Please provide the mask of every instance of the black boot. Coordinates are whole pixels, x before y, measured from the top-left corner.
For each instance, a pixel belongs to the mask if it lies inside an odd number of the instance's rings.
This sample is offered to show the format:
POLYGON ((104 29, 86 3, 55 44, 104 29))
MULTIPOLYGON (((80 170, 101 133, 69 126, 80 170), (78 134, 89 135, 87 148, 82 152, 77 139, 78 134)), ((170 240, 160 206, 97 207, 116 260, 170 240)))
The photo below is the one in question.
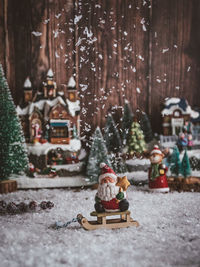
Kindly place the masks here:
POLYGON ((124 211, 128 210, 129 206, 129 202, 125 199, 123 199, 123 200, 119 202, 119 207, 120 211, 124 211))
POLYGON ((105 210, 101 204, 99 203, 95 203, 95 205, 94 206, 97 213, 101 213, 105 212, 105 210))

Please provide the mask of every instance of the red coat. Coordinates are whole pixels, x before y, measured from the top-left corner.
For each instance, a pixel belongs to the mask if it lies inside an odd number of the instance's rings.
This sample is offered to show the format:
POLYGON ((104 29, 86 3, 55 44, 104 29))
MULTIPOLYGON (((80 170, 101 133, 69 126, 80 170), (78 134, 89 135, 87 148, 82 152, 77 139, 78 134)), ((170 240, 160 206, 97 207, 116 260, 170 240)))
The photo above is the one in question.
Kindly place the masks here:
POLYGON ((113 198, 113 199, 109 201, 105 201, 101 200, 101 203, 104 208, 104 209, 109 210, 115 210, 119 209, 119 200, 118 202, 117 198, 113 198))

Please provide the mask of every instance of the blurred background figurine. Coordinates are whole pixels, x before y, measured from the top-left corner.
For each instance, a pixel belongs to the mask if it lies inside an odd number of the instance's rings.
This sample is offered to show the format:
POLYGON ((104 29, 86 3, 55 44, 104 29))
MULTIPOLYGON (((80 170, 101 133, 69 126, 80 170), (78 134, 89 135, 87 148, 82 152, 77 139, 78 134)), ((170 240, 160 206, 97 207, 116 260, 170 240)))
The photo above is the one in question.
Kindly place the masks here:
POLYGON ((163 159, 165 155, 162 152, 156 144, 150 154, 150 159, 151 165, 149 169, 149 188, 151 191, 158 192, 166 193, 170 191, 169 190, 166 174, 166 173, 168 169, 162 162, 163 159))
POLYGON ((177 146, 180 152, 181 152, 185 149, 187 148, 188 144, 188 140, 185 134, 184 133, 180 133, 179 136, 177 143, 177 146))
POLYGON ((191 150, 193 146, 193 139, 192 134, 188 134, 188 150, 191 150))
POLYGON ((192 134, 192 123, 189 121, 185 121, 183 128, 183 133, 188 134, 192 134))

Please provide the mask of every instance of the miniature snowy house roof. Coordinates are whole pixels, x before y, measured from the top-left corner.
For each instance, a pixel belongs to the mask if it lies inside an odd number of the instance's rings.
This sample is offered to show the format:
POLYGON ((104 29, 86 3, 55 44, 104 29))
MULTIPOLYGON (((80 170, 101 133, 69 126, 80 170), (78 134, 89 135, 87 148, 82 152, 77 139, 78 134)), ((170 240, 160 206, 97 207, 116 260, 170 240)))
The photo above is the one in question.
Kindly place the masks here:
POLYGON ((48 78, 49 77, 53 77, 54 75, 52 69, 50 68, 47 73, 48 78))
POLYGON ((181 110, 182 114, 189 114, 191 118, 192 121, 200 121, 200 113, 197 111, 192 110, 190 104, 189 106, 188 101, 183 98, 167 98, 165 101, 164 105, 165 107, 162 111, 162 116, 172 115, 175 110, 177 109, 181 110))
POLYGON ((64 151, 76 152, 80 150, 81 148, 81 141, 77 139, 73 139, 72 141, 71 139, 69 144, 63 144, 65 145, 59 144, 53 144, 49 143, 34 145, 29 145, 27 146, 28 154, 33 154, 38 156, 42 155, 46 155, 49 151, 53 149, 60 148, 64 151))
POLYGON ((71 101, 67 99, 68 109, 70 113, 70 115, 73 117, 77 114, 75 113, 80 111, 80 101, 78 100, 74 101, 76 102, 71 102, 71 101))
POLYGON ((73 76, 71 76, 68 83, 68 88, 75 88, 76 87, 76 83, 73 76))
MULTIPOLYGON (((18 115, 24 116, 27 115, 31 115, 34 110, 34 108, 38 108, 40 111, 45 110, 49 110, 50 108, 55 106, 60 103, 61 105, 69 107, 68 108, 69 114, 73 117, 75 116, 77 111, 80 111, 80 101, 78 100, 74 102, 72 102, 67 99, 67 104, 61 96, 59 96, 52 100, 47 99, 43 99, 36 102, 29 103, 25 108, 21 108, 20 106, 17 106, 16 110, 18 115)), ((45 112, 44 112, 45 114, 47 113, 45 112)))
POLYGON ((22 87, 27 88, 31 88, 32 86, 32 84, 29 78, 30 77, 27 77, 24 83, 24 86, 22 87))
POLYGON ((28 106, 24 108, 22 108, 19 106, 17 106, 16 109, 17 114, 23 116, 24 116, 28 114, 28 109, 29 107, 28 106))

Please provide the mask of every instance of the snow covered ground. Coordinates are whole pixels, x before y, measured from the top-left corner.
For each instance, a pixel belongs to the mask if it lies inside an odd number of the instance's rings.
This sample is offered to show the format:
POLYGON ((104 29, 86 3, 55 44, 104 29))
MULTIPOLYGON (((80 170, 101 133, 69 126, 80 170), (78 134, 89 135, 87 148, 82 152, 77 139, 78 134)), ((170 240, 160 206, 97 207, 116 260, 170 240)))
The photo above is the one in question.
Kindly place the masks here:
POLYGON ((76 175, 78 176, 65 177, 45 178, 30 178, 26 176, 22 176, 16 179, 15 177, 11 178, 17 181, 17 185, 18 189, 28 189, 39 188, 37 189, 44 188, 51 188, 78 187, 87 186, 92 184, 88 182, 87 182, 83 176, 82 176, 76 175))
POLYGON ((200 266, 200 207, 199 203, 200 193, 180 193, 176 192, 167 194, 155 194, 142 191, 138 188, 131 186, 128 190, 128 196, 132 218, 137 220, 141 224, 137 229, 136 227, 113 230, 104 230, 86 231, 77 223, 72 224, 67 228, 55 230, 50 227, 55 221, 60 221, 65 222, 75 217, 78 213, 82 213, 87 219, 93 219, 88 215, 93 209, 95 191, 89 189, 80 191, 63 189, 48 189, 20 191, 5 195, 0 195, 0 200, 19 202, 23 201, 28 203, 31 199, 40 202, 44 200, 54 201, 55 207, 50 210, 24 214, 0 216, 0 257, 1 267, 21 267, 28 266, 41 267, 46 266, 50 267, 69 266, 106 266, 140 267, 149 266, 200 266))

